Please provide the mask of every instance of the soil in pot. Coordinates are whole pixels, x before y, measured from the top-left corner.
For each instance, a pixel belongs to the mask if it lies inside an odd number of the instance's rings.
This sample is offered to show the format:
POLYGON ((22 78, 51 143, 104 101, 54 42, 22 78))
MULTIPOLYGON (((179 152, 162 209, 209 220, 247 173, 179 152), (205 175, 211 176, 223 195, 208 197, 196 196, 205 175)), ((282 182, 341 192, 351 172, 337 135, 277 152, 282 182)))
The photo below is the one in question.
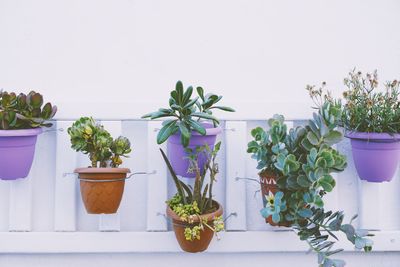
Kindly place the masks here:
POLYGON ((0 179, 5 180, 14 180, 20 178, 26 178, 30 171, 34 157, 36 141, 37 141, 37 136, 42 133, 42 128, 34 128, 32 129, 8 130, 0 130, 0 179))
MULTIPOLYGON (((188 173, 189 161, 188 156, 185 149, 181 143, 181 137, 179 132, 177 134, 170 136, 168 140, 168 157, 174 170, 175 170, 176 174, 185 177, 189 178, 193 178, 196 176, 195 173, 188 173)), ((194 149, 198 146, 202 146, 206 144, 213 150, 215 144, 217 135, 223 131, 220 127, 214 127, 213 124, 205 123, 201 123, 206 129, 206 135, 202 135, 196 132, 192 132, 192 134, 188 148, 194 149)), ((200 154, 198 160, 199 167, 201 170, 205 169, 203 167, 206 161, 206 157, 200 154)))
POLYGON ((352 153, 355 166, 358 174, 361 180, 365 180, 369 182, 380 182, 391 181, 395 174, 400 160, 400 134, 391 135, 386 133, 374 133, 350 132, 345 135, 351 139, 352 153))
MULTIPOLYGON (((266 198, 270 193, 273 195, 278 191, 277 182, 276 183, 277 177, 274 173, 266 171, 259 173, 261 189, 262 196, 263 202, 263 207, 265 207, 267 203, 267 199, 266 198)), ((289 227, 291 226, 290 222, 284 221, 277 224, 272 221, 272 216, 268 216, 270 217, 265 218, 266 223, 271 225, 272 226, 285 227, 289 227)))
MULTIPOLYGON (((199 219, 195 217, 194 223, 190 224, 183 222, 169 206, 167 206, 167 216, 171 218, 176 238, 182 250, 188 252, 193 253, 202 252, 206 250, 214 236, 214 232, 205 226, 204 229, 200 234, 200 240, 194 239, 196 240, 190 241, 186 240, 184 233, 185 228, 189 226, 193 227, 199 224, 199 219)), ((206 218, 209 225, 213 226, 213 220, 215 217, 222 216, 223 212, 222 206, 217 202, 215 202, 218 207, 216 211, 207 214, 201 215, 202 218, 206 218)))
POLYGON ((79 168, 74 171, 79 174, 81 195, 85 208, 89 214, 111 214, 116 213, 119 207, 123 194, 125 182, 125 179, 130 170, 126 168, 79 168))

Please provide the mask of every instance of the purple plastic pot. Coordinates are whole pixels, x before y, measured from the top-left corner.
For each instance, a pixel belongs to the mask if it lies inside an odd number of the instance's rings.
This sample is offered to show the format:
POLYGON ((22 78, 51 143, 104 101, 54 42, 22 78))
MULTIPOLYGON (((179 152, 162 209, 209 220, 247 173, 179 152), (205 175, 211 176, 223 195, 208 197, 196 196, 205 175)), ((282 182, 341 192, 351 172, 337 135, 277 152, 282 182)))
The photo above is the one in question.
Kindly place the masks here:
POLYGON ((5 180, 13 180, 27 177, 32 165, 37 137, 42 132, 42 128, 35 128, 33 129, 9 130, 0 130, 0 179, 5 180))
POLYGON ((378 182, 391 181, 397 169, 400 158, 400 134, 391 135, 387 133, 377 133, 355 132, 350 132, 345 135, 351 139, 352 153, 355 166, 358 174, 361 180, 365 180, 371 182, 378 182))
MULTIPOLYGON (((195 173, 188 173, 189 161, 188 156, 181 142, 180 137, 181 139, 180 133, 176 133, 178 134, 173 135, 168 138, 168 157, 174 170, 176 174, 184 177, 193 178, 195 177, 195 173)), ((220 127, 215 127, 211 124, 205 123, 201 123, 206 129, 206 135, 202 135, 198 133, 193 131, 188 147, 193 149, 198 146, 202 146, 206 144, 213 150, 215 144, 217 135, 223 131, 220 127)), ((207 158, 203 155, 198 156, 198 165, 202 170, 207 158)))

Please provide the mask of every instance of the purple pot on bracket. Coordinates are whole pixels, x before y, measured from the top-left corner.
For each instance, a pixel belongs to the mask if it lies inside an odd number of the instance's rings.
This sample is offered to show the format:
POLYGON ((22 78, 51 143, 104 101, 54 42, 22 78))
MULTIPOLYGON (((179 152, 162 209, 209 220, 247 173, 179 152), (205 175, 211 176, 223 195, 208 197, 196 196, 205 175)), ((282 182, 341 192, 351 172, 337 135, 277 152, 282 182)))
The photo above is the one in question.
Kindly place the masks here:
POLYGON ((5 180, 14 180, 27 177, 31 168, 34 156, 36 142, 37 140, 37 136, 42 133, 42 128, 35 128, 31 129, 9 130, 0 130, 0 179, 5 180))
MULTIPOLYGON (((181 139, 180 132, 169 137, 167 146, 168 152, 168 157, 175 172, 182 177, 193 178, 195 177, 195 173, 188 173, 189 161, 188 156, 181 142, 180 137, 181 139)), ((193 131, 188 147, 193 149, 199 146, 207 144, 212 150, 215 144, 217 135, 223 131, 220 127, 215 127, 211 124, 207 123, 201 123, 206 129, 206 135, 202 135, 198 133, 193 131)), ((201 170, 206 162, 206 157, 201 154, 198 158, 198 163, 201 170)))
POLYGON ((387 181, 391 181, 397 169, 400 158, 400 134, 391 135, 387 133, 377 133, 355 132, 350 132, 345 135, 351 139, 352 153, 355 166, 358 174, 361 180, 378 183, 387 181))

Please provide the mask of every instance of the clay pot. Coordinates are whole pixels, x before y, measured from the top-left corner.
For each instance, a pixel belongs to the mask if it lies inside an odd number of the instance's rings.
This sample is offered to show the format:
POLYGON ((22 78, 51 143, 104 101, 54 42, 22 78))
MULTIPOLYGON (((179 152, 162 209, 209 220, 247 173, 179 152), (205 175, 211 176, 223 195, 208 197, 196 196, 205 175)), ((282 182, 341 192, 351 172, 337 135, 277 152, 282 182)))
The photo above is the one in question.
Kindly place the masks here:
POLYGON ((85 208, 89 214, 112 214, 117 212, 122 198, 125 183, 125 179, 130 170, 126 168, 79 168, 74 171, 79 174, 81 195, 85 208))
MULTIPOLYGON (((268 196, 270 192, 274 195, 278 190, 277 183, 277 178, 276 174, 273 173, 268 171, 263 171, 265 172, 259 173, 261 189, 262 196, 263 202, 263 206, 265 207, 267 203, 266 196, 268 196)), ((289 227, 291 226, 290 222, 284 221, 277 224, 272 221, 272 216, 268 216, 270 217, 265 218, 266 223, 271 225, 272 226, 285 227, 289 227)))
MULTIPOLYGON (((182 221, 174 211, 167 205, 167 216, 171 218, 176 238, 182 250, 187 252, 194 253, 205 251, 208 247, 214 235, 213 231, 206 227, 204 229, 200 234, 200 240, 194 239, 196 240, 190 241, 186 240, 184 233, 185 228, 189 226, 193 227, 199 224, 199 218, 195 218, 194 223, 190 224, 182 221)), ((213 225, 213 221, 215 217, 221 216, 223 213, 223 209, 221 205, 217 202, 214 204, 218 205, 218 209, 212 213, 201 215, 201 217, 207 219, 207 223, 210 225, 213 225)))

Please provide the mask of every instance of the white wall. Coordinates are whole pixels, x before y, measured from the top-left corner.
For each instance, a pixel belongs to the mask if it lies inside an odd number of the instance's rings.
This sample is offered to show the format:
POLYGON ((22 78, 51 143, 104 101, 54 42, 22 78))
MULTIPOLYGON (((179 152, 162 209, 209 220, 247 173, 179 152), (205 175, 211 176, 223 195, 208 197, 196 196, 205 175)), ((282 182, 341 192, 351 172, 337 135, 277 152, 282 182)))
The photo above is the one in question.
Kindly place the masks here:
POLYGON ((399 78, 400 60, 400 2, 396 0, 340 0, 334 1, 304 0, 300 1, 244 0, 199 1, 177 0, 164 1, 160 0, 36 0, 0 0, 0 87, 9 90, 24 90, 35 89, 44 93, 48 99, 60 106, 59 118, 67 118, 84 114, 93 114, 97 116, 112 117, 116 109, 122 117, 136 117, 167 103, 166 99, 176 80, 181 79, 187 84, 202 85, 207 89, 224 95, 226 104, 236 107, 238 111, 235 117, 260 118, 278 112, 298 118, 309 114, 310 102, 304 88, 307 83, 316 84, 326 80, 332 89, 342 89, 341 80, 354 65, 364 70, 380 69, 383 79, 399 78), (106 108, 95 108, 101 103, 107 103, 106 108), (125 103, 124 107, 118 107, 117 103, 125 103), (76 102, 83 103, 77 109, 76 102))

